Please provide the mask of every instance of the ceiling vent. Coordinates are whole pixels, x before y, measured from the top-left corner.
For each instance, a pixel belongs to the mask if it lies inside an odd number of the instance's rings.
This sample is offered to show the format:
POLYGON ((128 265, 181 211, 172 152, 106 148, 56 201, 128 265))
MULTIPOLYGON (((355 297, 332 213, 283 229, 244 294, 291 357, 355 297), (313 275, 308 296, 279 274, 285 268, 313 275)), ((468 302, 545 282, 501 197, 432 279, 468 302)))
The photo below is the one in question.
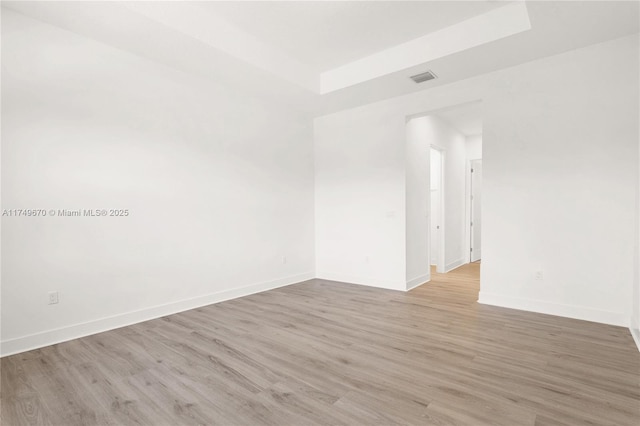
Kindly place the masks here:
POLYGON ((416 83, 420 83, 431 80, 435 79, 437 77, 432 71, 428 71, 423 73, 422 73, 409 77, 416 83))

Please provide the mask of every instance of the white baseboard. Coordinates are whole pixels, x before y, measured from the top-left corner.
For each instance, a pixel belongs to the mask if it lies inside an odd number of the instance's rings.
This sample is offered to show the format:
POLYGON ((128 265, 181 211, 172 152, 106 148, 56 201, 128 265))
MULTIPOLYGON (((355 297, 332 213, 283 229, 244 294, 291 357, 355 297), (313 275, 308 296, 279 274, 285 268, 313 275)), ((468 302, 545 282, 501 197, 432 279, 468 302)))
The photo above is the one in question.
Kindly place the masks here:
POLYGON ((445 265, 445 273, 447 273, 465 264, 465 260, 466 259, 462 258, 455 261, 445 265))
POLYGON ((626 327, 629 327, 629 320, 626 314, 622 313, 598 310, 592 308, 535 300, 486 293, 481 291, 479 297, 478 303, 502 307, 546 314, 577 319, 607 324, 626 327))
POLYGON ((406 282, 406 291, 412 290, 413 289, 429 281, 431 277, 429 273, 417 277, 406 282))
POLYGON ((0 342, 0 353, 2 357, 35 349, 118 328, 146 321, 200 307, 293 284, 314 278, 314 273, 308 272, 274 280, 219 292, 166 304, 77 324, 11 339, 0 342))
POLYGON ((346 283, 362 285, 393 290, 398 290, 405 291, 406 287, 406 283, 395 283, 390 281, 367 278, 336 273, 325 271, 316 272, 316 278, 321 279, 346 283))

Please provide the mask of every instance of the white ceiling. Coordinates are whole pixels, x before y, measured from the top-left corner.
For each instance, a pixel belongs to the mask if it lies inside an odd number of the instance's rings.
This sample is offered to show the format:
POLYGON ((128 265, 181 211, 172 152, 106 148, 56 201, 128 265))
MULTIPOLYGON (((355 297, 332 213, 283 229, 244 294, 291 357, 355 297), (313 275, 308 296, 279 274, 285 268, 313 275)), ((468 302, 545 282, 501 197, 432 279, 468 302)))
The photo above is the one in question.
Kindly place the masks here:
POLYGON ((288 104, 298 111, 316 116, 442 85, 638 32, 640 27, 640 1, 529 1, 525 3, 453 2, 299 2, 267 4, 262 2, 213 4, 204 2, 131 2, 3 1, 2 8, 7 8, 173 68, 245 92, 249 95, 288 104), (497 20, 488 19, 507 9, 524 10, 528 27, 476 44, 462 45, 424 60, 424 49, 406 49, 417 39, 429 50, 431 40, 449 40, 450 29, 456 29, 461 38, 473 38, 474 30, 481 35, 490 34, 497 20), (399 57, 395 68, 351 82, 325 94, 321 90, 321 76, 343 70, 363 71, 362 65, 372 58, 393 61, 399 57), (414 84, 408 76, 432 69, 439 78, 422 84, 414 84), (344 62, 349 62, 322 73, 318 71, 344 62))
POLYGON ((240 1, 204 2, 199 5, 202 9, 224 18, 246 32, 270 44, 277 46, 293 57, 319 71, 325 71, 441 29, 502 6, 506 2, 480 0, 476 1, 373 1, 369 2, 353 1, 240 1))
POLYGON ((526 1, 532 29, 511 36, 443 57, 321 96, 320 115, 354 107, 459 81, 583 47, 637 33, 640 29, 640 1, 526 1), (407 77, 426 70, 433 70, 438 78, 422 84, 416 84, 407 77))

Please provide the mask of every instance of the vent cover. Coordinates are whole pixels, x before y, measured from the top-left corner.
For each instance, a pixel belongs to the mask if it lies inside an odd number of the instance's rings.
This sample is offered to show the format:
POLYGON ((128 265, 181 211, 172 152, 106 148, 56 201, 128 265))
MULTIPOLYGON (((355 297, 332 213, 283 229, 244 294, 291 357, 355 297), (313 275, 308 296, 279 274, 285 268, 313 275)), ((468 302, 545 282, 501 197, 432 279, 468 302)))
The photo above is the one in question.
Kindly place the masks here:
POLYGON ((428 71, 423 73, 422 73, 409 77, 416 83, 420 83, 431 80, 435 79, 437 77, 432 71, 428 71))

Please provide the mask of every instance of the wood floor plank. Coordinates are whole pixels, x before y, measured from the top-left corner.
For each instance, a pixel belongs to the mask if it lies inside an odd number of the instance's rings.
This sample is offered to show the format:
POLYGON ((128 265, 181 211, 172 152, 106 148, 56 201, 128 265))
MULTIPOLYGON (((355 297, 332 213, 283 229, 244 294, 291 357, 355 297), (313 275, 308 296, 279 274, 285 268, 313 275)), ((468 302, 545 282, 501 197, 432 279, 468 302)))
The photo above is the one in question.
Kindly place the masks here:
POLYGON ((4 425, 279 425, 575 425, 640 425, 640 356, 628 331, 624 328, 477 304, 480 263, 471 263, 447 274, 432 273, 432 281, 406 293, 316 279, 0 359, 0 422, 4 425))
POLYGON ((38 395, 24 395, 20 398, 8 398, 7 401, 3 401, 1 410, 5 413, 0 416, 0 424, 7 425, 13 424, 28 425, 51 425, 52 416, 48 412, 42 403, 38 395))

